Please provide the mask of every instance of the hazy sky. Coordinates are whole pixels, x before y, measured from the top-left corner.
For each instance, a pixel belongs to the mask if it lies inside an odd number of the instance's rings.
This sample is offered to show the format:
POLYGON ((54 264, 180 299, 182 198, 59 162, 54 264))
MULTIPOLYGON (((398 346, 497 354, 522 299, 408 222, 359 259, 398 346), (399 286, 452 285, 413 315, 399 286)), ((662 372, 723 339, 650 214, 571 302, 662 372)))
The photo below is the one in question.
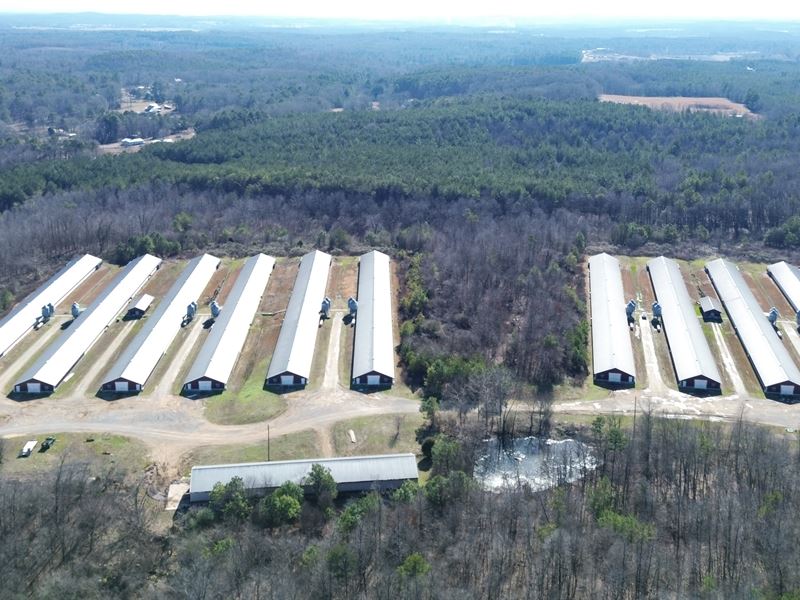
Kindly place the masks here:
POLYGON ((406 20, 422 19, 439 21, 472 19, 484 16, 528 18, 541 18, 549 20, 599 19, 610 20, 623 18, 640 19, 660 18, 734 20, 746 19, 769 20, 800 20, 800 2, 793 0, 750 2, 723 0, 669 0, 665 2, 650 2, 646 0, 486 0, 480 1, 458 0, 293 0, 246 1, 242 0, 136 0, 124 2, 107 0, 0 0, 0 12, 85 12, 197 15, 258 15, 284 17, 355 18, 373 20, 401 19, 406 20))

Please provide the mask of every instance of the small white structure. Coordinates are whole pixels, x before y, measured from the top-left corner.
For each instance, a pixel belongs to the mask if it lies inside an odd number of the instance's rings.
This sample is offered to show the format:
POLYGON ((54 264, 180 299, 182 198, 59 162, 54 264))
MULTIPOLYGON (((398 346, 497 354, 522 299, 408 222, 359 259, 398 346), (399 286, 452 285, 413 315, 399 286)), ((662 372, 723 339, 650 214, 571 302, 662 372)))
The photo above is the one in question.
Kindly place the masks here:
POLYGON ((37 440, 31 440, 26 442, 21 451, 19 457, 29 457, 32 453, 38 443, 37 440))
POLYGON ((136 138, 123 138, 121 141, 121 147, 130 147, 141 146, 145 144, 144 139, 138 137, 136 138))

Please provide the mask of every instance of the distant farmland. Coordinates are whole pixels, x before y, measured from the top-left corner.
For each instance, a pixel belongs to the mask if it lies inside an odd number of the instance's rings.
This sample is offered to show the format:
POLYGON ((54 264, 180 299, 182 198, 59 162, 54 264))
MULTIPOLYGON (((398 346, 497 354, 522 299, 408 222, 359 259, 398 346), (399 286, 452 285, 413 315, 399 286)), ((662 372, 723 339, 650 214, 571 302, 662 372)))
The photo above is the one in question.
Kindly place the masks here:
POLYGON ((727 116, 752 119, 756 119, 760 117, 749 110, 745 105, 720 97, 684 97, 680 96, 670 97, 646 96, 637 96, 602 94, 598 97, 601 102, 610 102, 620 104, 642 105, 655 110, 706 112, 727 116))

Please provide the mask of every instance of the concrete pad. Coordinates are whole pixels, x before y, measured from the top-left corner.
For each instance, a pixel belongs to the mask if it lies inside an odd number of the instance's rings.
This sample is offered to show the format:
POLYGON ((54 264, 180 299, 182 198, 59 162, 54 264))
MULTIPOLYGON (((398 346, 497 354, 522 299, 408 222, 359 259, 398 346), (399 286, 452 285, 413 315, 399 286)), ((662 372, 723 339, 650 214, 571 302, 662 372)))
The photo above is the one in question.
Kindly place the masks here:
POLYGON ((177 510, 184 495, 188 494, 189 488, 189 483, 174 483, 170 485, 168 492, 165 510, 168 511, 173 511, 177 510))

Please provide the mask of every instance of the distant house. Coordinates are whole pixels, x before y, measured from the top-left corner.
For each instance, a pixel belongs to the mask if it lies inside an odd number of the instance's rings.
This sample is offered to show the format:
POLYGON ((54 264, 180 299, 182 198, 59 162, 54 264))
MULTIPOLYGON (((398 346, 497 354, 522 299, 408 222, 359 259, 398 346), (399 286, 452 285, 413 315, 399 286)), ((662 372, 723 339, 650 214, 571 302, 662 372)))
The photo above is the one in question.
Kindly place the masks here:
POLYGON ((699 301, 702 315, 705 322, 722 322, 722 307, 720 303, 716 298, 709 296, 702 296, 699 301))
POLYGON ((130 306, 126 316, 130 319, 141 319, 149 308, 154 300, 153 296, 144 293, 135 303, 130 306))
POLYGON ((141 146, 145 144, 145 141, 141 138, 123 138, 121 141, 121 147, 130 147, 141 146))

